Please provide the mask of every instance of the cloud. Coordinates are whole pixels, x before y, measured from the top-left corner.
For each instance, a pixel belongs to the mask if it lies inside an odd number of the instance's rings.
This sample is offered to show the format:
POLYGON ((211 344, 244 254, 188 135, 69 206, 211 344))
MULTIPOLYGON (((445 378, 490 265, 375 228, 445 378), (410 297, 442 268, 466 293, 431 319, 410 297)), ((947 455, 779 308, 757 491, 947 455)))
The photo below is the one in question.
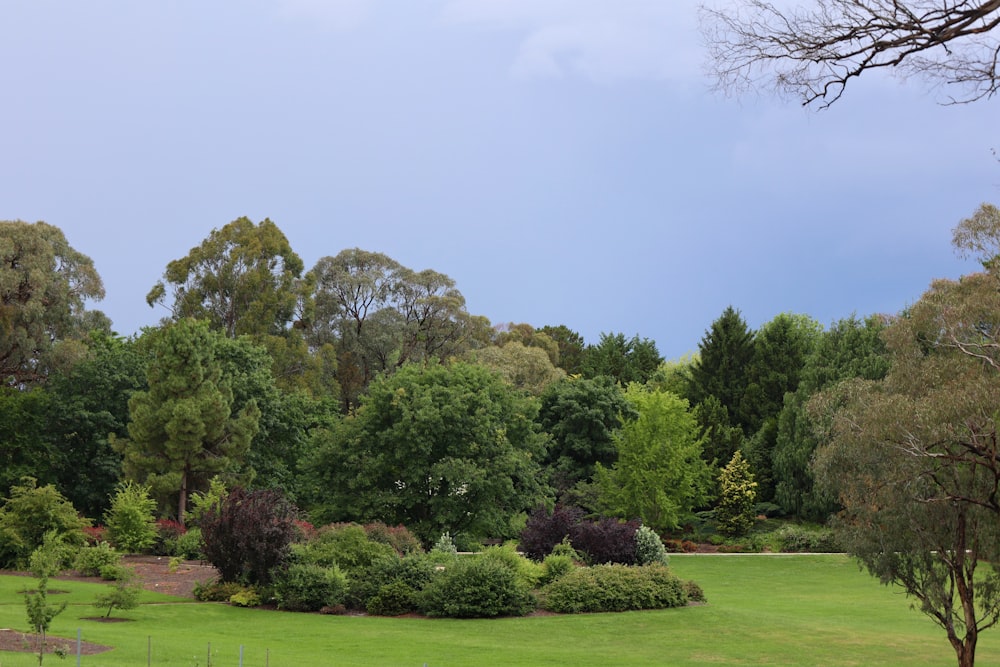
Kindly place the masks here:
POLYGON ((362 25, 372 12, 375 0, 277 0, 278 14, 285 18, 292 20, 307 20, 318 24, 325 29, 340 31, 353 30, 362 25))
POLYGON ((511 74, 523 78, 580 77, 602 82, 624 79, 685 79, 700 76, 700 48, 697 27, 696 3, 686 0, 667 2, 659 0, 498 0, 447 0, 443 13, 444 21, 455 24, 477 25, 493 29, 523 32, 511 65, 511 74))

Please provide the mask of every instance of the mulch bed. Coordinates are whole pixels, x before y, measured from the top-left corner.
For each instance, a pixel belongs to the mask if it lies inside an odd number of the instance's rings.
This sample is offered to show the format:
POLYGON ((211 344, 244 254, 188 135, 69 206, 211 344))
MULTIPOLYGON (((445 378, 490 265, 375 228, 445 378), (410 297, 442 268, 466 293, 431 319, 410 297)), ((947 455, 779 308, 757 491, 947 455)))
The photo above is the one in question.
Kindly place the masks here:
MULTIPOLYGON (((169 566, 171 558, 152 556, 126 556, 122 563, 134 571, 145 589, 170 595, 193 598, 193 590, 197 584, 211 581, 217 577, 217 572, 213 566, 193 561, 182 562, 172 573, 169 566)), ((0 651, 38 653, 38 635, 0 627, 0 651)), ((45 654, 60 652, 70 655, 76 655, 77 643, 75 638, 56 637, 49 635, 46 639, 45 654)), ((97 577, 81 577, 69 572, 49 580, 77 581, 95 583, 109 583, 97 577)), ((84 655, 93 655, 109 650, 114 647, 81 642, 80 653, 84 655)), ((99 622, 120 622, 129 620, 117 617, 89 617, 80 620, 99 622)), ((4 572, 4 574, 31 577, 30 573, 20 572, 4 572)), ((56 593, 59 589, 49 589, 49 593, 56 593)))

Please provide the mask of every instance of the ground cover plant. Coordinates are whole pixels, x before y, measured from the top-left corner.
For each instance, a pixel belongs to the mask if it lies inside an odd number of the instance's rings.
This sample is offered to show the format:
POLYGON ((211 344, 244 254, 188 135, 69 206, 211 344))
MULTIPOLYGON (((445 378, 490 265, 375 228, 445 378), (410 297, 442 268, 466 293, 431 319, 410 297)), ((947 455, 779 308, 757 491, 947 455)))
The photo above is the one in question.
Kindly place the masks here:
MULTIPOLYGON (((81 660, 83 665, 121 667, 146 664, 147 641, 151 640, 154 665, 204 665, 209 643, 215 664, 235 664, 240 645, 244 646, 244 665, 296 664, 381 665, 388 664, 481 665, 484 658, 507 665, 690 665, 713 664, 744 665, 951 665, 953 656, 939 629, 912 608, 903 594, 879 585, 847 557, 838 555, 671 555, 671 568, 680 579, 696 581, 704 588, 709 604, 656 611, 470 620, 295 614, 201 603, 143 591, 140 607, 120 614, 129 621, 109 625, 81 619, 94 613, 91 603, 103 585, 58 581, 69 608, 51 622, 50 635, 74 638, 81 627, 85 641, 114 646, 114 650, 81 660)), ((17 591, 35 583, 30 577, 0 576, 0 626, 25 630, 23 601, 17 591)), ((1000 634, 983 634, 977 656, 981 664, 1000 664, 1000 634)), ((0 653, 3 666, 30 665, 30 656, 0 653)))

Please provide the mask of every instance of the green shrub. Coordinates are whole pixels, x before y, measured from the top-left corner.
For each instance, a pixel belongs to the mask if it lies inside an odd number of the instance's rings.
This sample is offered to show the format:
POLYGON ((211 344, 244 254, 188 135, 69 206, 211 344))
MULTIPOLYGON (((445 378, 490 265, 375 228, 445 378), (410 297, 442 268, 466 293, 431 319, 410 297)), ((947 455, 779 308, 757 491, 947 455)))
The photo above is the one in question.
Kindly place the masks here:
POLYGON ((230 600, 232 596, 246 590, 246 587, 236 582, 211 581, 207 583, 197 583, 194 588, 193 593, 195 599, 204 602, 224 602, 230 600))
POLYGON ((345 572, 351 573, 364 569, 380 558, 397 556, 395 549, 387 544, 377 542, 370 539, 362 526, 355 524, 332 524, 319 529, 315 537, 304 544, 293 545, 292 552, 295 562, 330 567, 335 565, 345 572))
POLYGON ((638 565, 646 565, 658 563, 664 565, 669 565, 669 557, 663 542, 657 533, 647 526, 640 526, 635 533, 636 549, 636 561, 638 565))
POLYGON ((803 552, 826 553, 836 552, 840 550, 837 545, 832 531, 824 528, 810 529, 793 525, 787 525, 778 530, 778 535, 781 545, 781 550, 785 552, 803 552))
POLYGON ((379 587, 375 594, 368 598, 366 605, 367 614, 383 616, 397 616, 414 611, 417 607, 417 591, 401 580, 396 580, 379 587))
MULTIPOLYGON (((414 592, 419 592, 429 583, 435 574, 437 566, 429 556, 418 554, 413 554, 402 558, 396 556, 386 557, 377 560, 350 578, 350 589, 346 603, 351 608, 367 610, 371 613, 380 613, 370 611, 371 599, 379 594, 383 587, 400 582, 414 592)), ((401 613, 415 611, 417 607, 415 599, 410 601, 410 607, 401 613)))
POLYGON ((245 588, 229 596, 229 602, 232 606, 243 607, 255 607, 260 606, 261 602, 260 595, 252 588, 245 588))
POLYGON ((9 498, 0 506, 0 568, 24 570, 33 551, 42 545, 44 535, 52 531, 61 536, 64 543, 73 546, 82 546, 85 542, 84 528, 90 526, 90 521, 79 516, 72 503, 60 494, 52 484, 37 488, 35 478, 23 477, 20 484, 11 486, 9 498))
POLYGON ((403 525, 392 527, 380 522, 364 524, 363 528, 371 541, 389 545, 400 555, 423 552, 421 540, 403 525))
POLYGON ((318 611, 324 607, 333 606, 343 603, 346 591, 346 577, 336 565, 326 567, 310 563, 293 563, 286 568, 278 570, 274 575, 273 586, 279 609, 294 611, 318 611))
POLYGON ((133 575, 132 570, 125 565, 117 564, 102 565, 99 569, 99 574, 102 579, 109 581, 124 581, 130 579, 133 575))
POLYGON ((538 583, 544 585, 548 584, 558 579, 573 570, 576 566, 575 559, 567 555, 553 553, 546 557, 543 562, 543 574, 538 583))
POLYGON ((440 553, 448 555, 457 555, 458 550, 452 537, 449 532, 446 531, 440 536, 431 549, 432 552, 440 553))
POLYGON ((707 600, 703 590, 695 581, 688 580, 683 582, 683 588, 689 602, 706 602, 707 600))
POLYGON ((122 555, 116 551, 106 542, 101 542, 94 546, 86 546, 79 549, 76 554, 72 566, 81 576, 100 576, 101 567, 112 565, 120 565, 122 555))
POLYGON ((115 585, 109 586, 106 592, 97 596, 93 604, 96 608, 107 609, 106 618, 110 616, 113 609, 128 610, 136 608, 139 604, 139 599, 142 589, 140 585, 130 571, 129 576, 117 579, 115 585))
POLYGON ((556 580, 542 590, 542 598, 546 609, 559 613, 604 612, 665 608, 683 606, 688 602, 682 582, 663 565, 629 566, 617 564, 609 564, 576 569, 556 580))
POLYGON ((523 616, 534 609, 535 601, 530 589, 509 566, 494 559, 474 558, 458 559, 432 580, 419 596, 421 610, 429 616, 442 617, 469 618, 508 616, 523 616))
POLYGON ((140 553, 153 545, 157 538, 158 531, 154 516, 156 502, 149 495, 149 487, 128 481, 119 483, 111 500, 111 505, 104 517, 107 536, 117 549, 125 553, 140 553))
POLYGON ((171 553, 167 554, 174 557, 178 557, 184 560, 204 560, 203 543, 201 529, 197 527, 193 527, 177 537, 171 547, 171 553))
POLYGON ((481 559, 493 561, 511 569, 520 581, 530 588, 537 586, 545 571, 543 566, 528 559, 516 551, 513 544, 490 547, 483 550, 478 557, 481 559))
POLYGON ((199 526, 202 520, 209 511, 219 512, 228 493, 225 483, 217 475, 209 481, 209 489, 204 492, 196 492, 189 497, 189 508, 185 518, 186 526, 199 526))

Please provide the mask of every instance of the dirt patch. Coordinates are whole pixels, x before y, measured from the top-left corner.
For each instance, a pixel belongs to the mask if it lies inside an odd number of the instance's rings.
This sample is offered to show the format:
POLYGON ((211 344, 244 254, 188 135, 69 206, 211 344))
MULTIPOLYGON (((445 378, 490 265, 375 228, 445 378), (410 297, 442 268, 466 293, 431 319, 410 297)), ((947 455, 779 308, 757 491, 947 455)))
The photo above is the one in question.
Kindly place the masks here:
MULTIPOLYGON (((39 639, 37 635, 30 633, 25 633, 10 629, 0 629, 0 650, 14 652, 37 653, 39 639)), ((77 640, 60 637, 48 636, 45 639, 45 648, 44 653, 49 654, 59 653, 66 655, 75 655, 77 650, 77 640)), ((95 655, 112 649, 114 647, 84 642, 80 642, 80 655, 95 655)))

